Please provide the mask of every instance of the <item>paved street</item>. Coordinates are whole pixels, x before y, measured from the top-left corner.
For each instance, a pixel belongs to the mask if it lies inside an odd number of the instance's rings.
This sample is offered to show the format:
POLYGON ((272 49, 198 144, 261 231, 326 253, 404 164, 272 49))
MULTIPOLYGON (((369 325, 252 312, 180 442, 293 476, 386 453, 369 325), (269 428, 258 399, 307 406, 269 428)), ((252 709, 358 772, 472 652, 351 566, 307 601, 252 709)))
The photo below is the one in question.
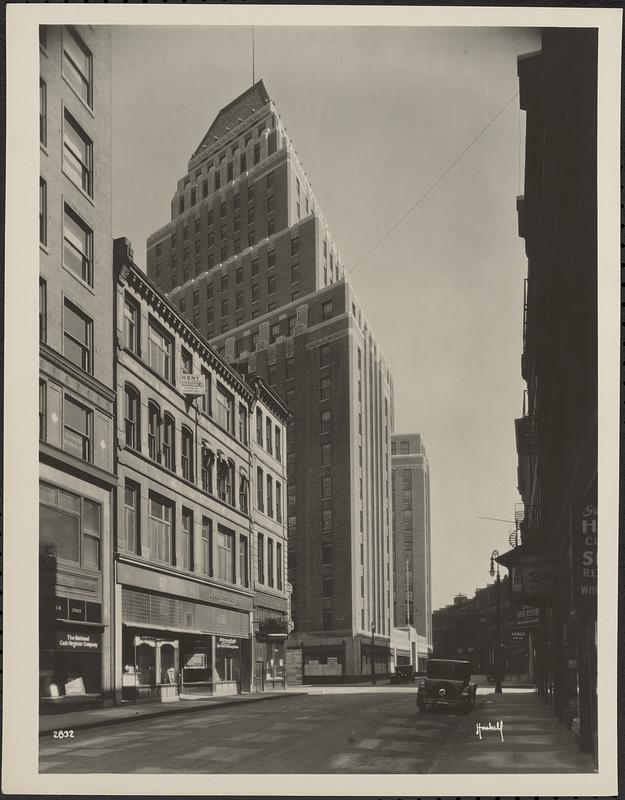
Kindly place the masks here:
POLYGON ((466 717, 452 714, 417 714, 415 703, 415 689, 388 692, 304 695, 282 699, 278 702, 257 703, 110 726, 97 730, 76 731, 74 739, 55 740, 50 736, 40 739, 40 763, 42 772, 119 773, 363 773, 418 773, 427 771, 439 750, 466 717))

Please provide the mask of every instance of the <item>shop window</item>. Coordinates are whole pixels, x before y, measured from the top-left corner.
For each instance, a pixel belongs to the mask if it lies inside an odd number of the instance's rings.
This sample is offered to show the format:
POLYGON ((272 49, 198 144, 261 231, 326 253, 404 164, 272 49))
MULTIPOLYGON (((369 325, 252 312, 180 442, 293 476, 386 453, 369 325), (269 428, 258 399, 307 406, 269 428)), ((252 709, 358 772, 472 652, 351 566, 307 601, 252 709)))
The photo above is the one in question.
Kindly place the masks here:
POLYGON ((88 462, 92 459, 92 411, 65 394, 64 401, 63 426, 63 449, 78 458, 88 462))
POLYGON ((217 576, 219 579, 233 583, 234 581, 234 533, 218 525, 217 536, 217 576))
POLYGON ((100 570, 101 507, 99 503, 48 484, 41 483, 40 488, 40 527, 39 531, 40 545, 40 553, 46 555, 54 555, 59 559, 72 562, 91 569, 100 570))
POLYGON ((140 450, 140 442, 139 438, 140 426, 140 397, 137 391, 132 387, 126 384, 125 389, 125 442, 127 447, 136 450, 140 450))
POLYGON ((149 499, 148 514, 148 528, 150 559, 157 561, 173 564, 175 563, 173 541, 173 505, 157 496, 151 495, 149 499))
POLYGON ((181 519, 181 542, 182 568, 191 571, 194 569, 193 553, 194 549, 193 524, 193 514, 191 510, 183 508, 181 519))
POLYGON ((124 537, 121 543, 122 548, 131 553, 139 553, 139 507, 140 495, 139 488, 130 482, 126 481, 124 492, 124 537))
POLYGON ((215 669, 216 673, 215 677, 217 681, 236 682, 240 681, 240 647, 237 639, 226 637, 217 637, 215 645, 215 669))

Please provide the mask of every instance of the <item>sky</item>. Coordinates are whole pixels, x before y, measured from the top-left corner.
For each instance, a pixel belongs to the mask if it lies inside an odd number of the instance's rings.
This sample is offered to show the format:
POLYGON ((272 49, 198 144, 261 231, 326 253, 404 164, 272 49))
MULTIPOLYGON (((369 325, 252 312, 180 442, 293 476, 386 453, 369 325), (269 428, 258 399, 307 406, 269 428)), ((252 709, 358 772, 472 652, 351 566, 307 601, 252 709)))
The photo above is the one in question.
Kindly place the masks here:
MULTIPOLYGON (((517 55, 540 49, 539 31, 519 28, 317 27, 256 27, 255 32, 255 79, 262 78, 296 149, 349 272, 418 200, 416 209, 349 276, 379 344, 391 366, 395 389, 395 432, 421 432, 430 464, 433 608, 447 604, 459 591, 469 595, 491 580, 488 573, 490 552, 507 550, 511 524, 479 519, 484 516, 513 520, 517 494, 514 419, 522 415, 523 382, 519 371, 522 342, 523 280, 528 271, 523 242, 518 236, 516 198, 522 191, 524 116, 518 101, 517 55)), ((250 27, 113 27, 113 234, 130 238, 137 264, 144 265, 147 236, 169 220, 170 200, 191 156, 218 111, 253 83, 250 27)))

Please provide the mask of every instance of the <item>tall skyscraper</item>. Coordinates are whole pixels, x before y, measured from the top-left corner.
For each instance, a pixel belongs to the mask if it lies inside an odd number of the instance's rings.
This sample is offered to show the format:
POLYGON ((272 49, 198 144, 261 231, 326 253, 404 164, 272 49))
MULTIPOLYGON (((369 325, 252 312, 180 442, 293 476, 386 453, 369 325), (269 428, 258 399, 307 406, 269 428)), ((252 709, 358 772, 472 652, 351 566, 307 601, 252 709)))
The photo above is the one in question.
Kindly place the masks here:
POLYGON ((111 213, 111 128, 110 33, 106 26, 39 26, 40 87, 40 185, 39 228, 40 250, 40 364, 39 387, 40 486, 40 695, 42 705, 58 708, 112 701, 111 567, 112 563, 114 464, 114 414, 111 213))
POLYGON ((391 593, 392 585, 390 526, 390 434, 393 423, 393 387, 391 373, 350 285, 345 281, 343 264, 295 150, 261 80, 220 111, 189 162, 172 200, 171 221, 148 238, 148 274, 189 320, 244 374, 262 376, 294 412, 287 439, 288 562, 294 624, 291 642, 303 645, 304 677, 314 679, 370 675, 372 630, 377 673, 390 670, 391 593))
POLYGON ((430 504, 429 465, 423 441, 420 434, 392 434, 392 459, 393 525, 394 547, 394 619, 397 626, 413 625, 420 635, 425 637, 429 648, 432 647, 430 504))

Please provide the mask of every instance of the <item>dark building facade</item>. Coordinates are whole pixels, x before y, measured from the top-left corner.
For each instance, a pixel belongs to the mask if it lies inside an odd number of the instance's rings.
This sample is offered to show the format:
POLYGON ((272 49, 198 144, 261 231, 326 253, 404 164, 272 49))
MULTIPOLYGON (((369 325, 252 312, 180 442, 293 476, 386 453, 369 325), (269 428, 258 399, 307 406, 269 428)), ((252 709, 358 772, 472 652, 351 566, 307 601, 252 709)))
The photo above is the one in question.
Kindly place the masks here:
POLYGON ((374 627, 376 670, 381 674, 390 672, 392 613, 392 544, 390 540, 390 438, 393 422, 393 388, 390 370, 351 287, 345 282, 342 262, 304 171, 273 103, 261 80, 220 111, 193 156, 172 200, 171 221, 148 238, 148 274, 194 326, 210 339, 224 358, 248 377, 261 376, 294 413, 287 437, 288 582, 292 585, 293 646, 300 649, 304 675, 311 679, 369 675, 371 670, 371 632, 374 627))
MULTIPOLYGON (((433 658, 465 659, 471 661, 473 673, 494 677, 496 668, 497 628, 497 590, 494 582, 483 588, 476 589, 474 596, 468 599, 465 595, 456 595, 453 603, 434 611, 432 619, 433 635, 433 658)), ((507 577, 501 581, 500 593, 501 605, 501 662, 502 678, 509 677, 526 680, 530 675, 532 669, 529 656, 529 635, 518 623, 511 601, 507 577)))
POLYGON ((597 31, 588 29, 544 30, 541 51, 519 58, 520 104, 527 114, 525 190, 518 202, 520 236, 524 238, 528 264, 524 311, 522 373, 527 385, 523 416, 516 421, 519 489, 525 508, 519 545, 499 560, 511 569, 512 594, 536 620, 533 635, 536 649, 537 685, 559 719, 577 732, 582 750, 596 752, 597 722, 596 670, 597 512, 597 236, 596 151, 597 105, 597 31))
POLYGON ((394 619, 397 626, 413 626, 431 650, 432 644, 431 562, 430 486, 429 464, 422 438, 419 434, 403 434, 393 433, 391 442, 392 466, 392 521, 394 544, 394 619))

